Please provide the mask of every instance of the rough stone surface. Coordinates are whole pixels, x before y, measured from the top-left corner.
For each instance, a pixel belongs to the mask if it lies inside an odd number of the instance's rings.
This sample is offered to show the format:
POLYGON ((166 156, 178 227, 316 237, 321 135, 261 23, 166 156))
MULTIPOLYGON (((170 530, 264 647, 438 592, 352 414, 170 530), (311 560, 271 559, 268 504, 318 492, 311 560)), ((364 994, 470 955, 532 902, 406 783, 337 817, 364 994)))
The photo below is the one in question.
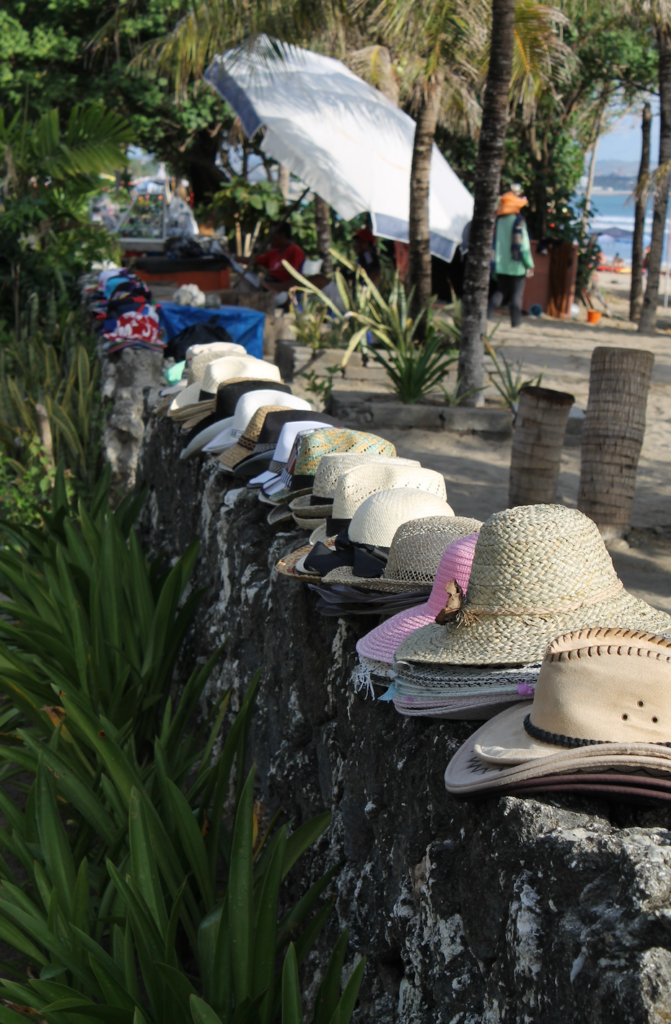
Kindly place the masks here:
POLYGON ((323 941, 304 968, 308 995, 316 989, 335 935, 345 924, 350 928, 349 969, 362 954, 369 958, 355 1019, 359 1024, 564 1024, 568 1022, 658 1024, 671 1019, 671 815, 665 810, 648 810, 575 798, 456 801, 442 785, 446 763, 472 729, 470 724, 403 718, 392 707, 353 694, 354 642, 375 623, 321 618, 314 610, 315 597, 302 585, 277 575, 273 567, 280 556, 296 547, 305 534, 267 527, 264 507, 213 461, 179 462, 175 426, 165 420, 148 420, 136 476, 150 488, 140 527, 148 547, 174 558, 197 536, 202 547, 194 584, 206 590, 189 658, 204 658, 223 637, 231 637, 225 659, 213 677, 212 692, 232 684, 236 703, 257 667, 263 670, 251 745, 262 799, 269 814, 280 806, 295 824, 327 808, 334 814, 330 830, 304 860, 305 875, 294 884, 301 889, 333 863, 343 862, 333 888, 336 911, 323 941))
POLYGON ((101 358, 101 393, 106 406, 106 417, 103 435, 103 459, 110 463, 112 471, 112 494, 119 496, 134 488, 138 456, 143 437, 145 424, 144 414, 146 399, 150 391, 155 390, 165 383, 162 377, 163 359, 161 354, 142 349, 128 348, 108 358, 101 358))

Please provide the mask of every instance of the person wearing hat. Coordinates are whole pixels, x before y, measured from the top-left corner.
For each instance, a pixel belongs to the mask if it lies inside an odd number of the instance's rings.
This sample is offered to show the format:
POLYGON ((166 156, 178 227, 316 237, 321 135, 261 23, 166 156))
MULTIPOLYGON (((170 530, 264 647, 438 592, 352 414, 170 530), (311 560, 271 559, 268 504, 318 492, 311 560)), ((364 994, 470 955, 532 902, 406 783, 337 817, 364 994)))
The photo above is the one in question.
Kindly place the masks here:
POLYGON ((369 228, 362 228, 356 232, 353 243, 359 265, 366 273, 374 286, 379 287, 381 273, 381 267, 374 234, 369 228))
POLYGON ((534 266, 526 224, 521 211, 528 203, 527 199, 511 190, 501 197, 498 210, 493 244, 492 261, 492 277, 494 281, 494 290, 490 296, 487 313, 488 319, 493 319, 494 314, 506 301, 509 305, 512 328, 521 324, 521 308, 526 276, 533 276, 534 266))

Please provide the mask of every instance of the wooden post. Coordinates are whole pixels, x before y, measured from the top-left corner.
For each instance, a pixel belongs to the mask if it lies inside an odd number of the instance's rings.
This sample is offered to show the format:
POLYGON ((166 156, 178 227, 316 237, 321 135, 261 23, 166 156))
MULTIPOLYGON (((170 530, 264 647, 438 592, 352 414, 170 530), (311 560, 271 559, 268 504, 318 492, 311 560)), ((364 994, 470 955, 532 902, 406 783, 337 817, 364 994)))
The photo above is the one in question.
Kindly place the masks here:
POLYGON ((556 488, 567 421, 574 397, 570 394, 538 387, 526 387, 521 390, 518 410, 516 416, 512 447, 508 506, 556 503, 556 488))
POLYGON ((629 529, 638 462, 645 432, 645 414, 654 356, 647 351, 620 348, 596 347, 592 353, 588 404, 583 430, 578 508, 595 521, 605 538, 623 536, 629 529))

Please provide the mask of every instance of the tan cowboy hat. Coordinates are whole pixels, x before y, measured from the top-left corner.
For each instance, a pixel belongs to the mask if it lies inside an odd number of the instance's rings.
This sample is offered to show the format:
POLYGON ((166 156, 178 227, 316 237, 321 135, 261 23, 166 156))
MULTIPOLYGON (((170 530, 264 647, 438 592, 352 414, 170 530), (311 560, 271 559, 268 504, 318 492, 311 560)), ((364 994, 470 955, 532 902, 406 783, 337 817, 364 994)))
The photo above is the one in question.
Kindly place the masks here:
POLYGON ((614 570, 612 561, 595 523, 580 512, 555 504, 516 507, 495 513, 484 523, 476 546, 466 602, 453 621, 425 626, 402 643, 396 651, 396 659, 418 666, 481 665, 508 665, 541 662, 548 643, 559 634, 608 622, 615 626, 660 632, 671 629, 671 617, 627 593, 614 570))
POLYGON ((498 715, 472 735, 449 764, 444 779, 449 792, 470 793, 501 788, 511 783, 574 772, 623 771, 641 769, 671 774, 671 638, 627 629, 599 627, 572 632, 552 642, 547 650, 536 686, 533 703, 518 704, 498 715))

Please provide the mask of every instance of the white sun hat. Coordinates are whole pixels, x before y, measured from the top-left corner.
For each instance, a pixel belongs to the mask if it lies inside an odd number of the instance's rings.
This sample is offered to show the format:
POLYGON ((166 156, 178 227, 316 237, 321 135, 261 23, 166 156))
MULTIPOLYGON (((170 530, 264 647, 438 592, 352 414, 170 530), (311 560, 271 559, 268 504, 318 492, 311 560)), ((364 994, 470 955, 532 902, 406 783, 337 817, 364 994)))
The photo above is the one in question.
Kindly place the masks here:
POLYGON ((306 400, 269 388, 243 394, 237 402, 234 415, 228 421, 221 421, 219 434, 201 449, 205 453, 220 453, 230 446, 234 446, 242 436, 247 426, 257 410, 264 406, 281 406, 285 408, 309 412, 312 408, 306 400))
POLYGON ((348 531, 349 538, 353 543, 390 548, 397 529, 406 522, 436 516, 454 516, 454 512, 443 497, 415 489, 399 488, 378 492, 365 499, 353 514, 348 531))
POLYGON ((174 398, 169 410, 169 415, 176 420, 187 420, 201 412, 206 413, 213 411, 217 390, 223 382, 236 378, 256 378, 281 383, 280 369, 275 365, 249 356, 228 356, 208 362, 202 380, 189 385, 174 398))
POLYGON ((195 345, 188 348, 183 377, 178 383, 161 391, 161 396, 176 395, 186 387, 203 379, 207 365, 217 359, 233 356, 246 357, 246 351, 243 346, 234 343, 222 342, 214 342, 207 345, 195 345), (192 353, 191 358, 188 353, 192 353))

